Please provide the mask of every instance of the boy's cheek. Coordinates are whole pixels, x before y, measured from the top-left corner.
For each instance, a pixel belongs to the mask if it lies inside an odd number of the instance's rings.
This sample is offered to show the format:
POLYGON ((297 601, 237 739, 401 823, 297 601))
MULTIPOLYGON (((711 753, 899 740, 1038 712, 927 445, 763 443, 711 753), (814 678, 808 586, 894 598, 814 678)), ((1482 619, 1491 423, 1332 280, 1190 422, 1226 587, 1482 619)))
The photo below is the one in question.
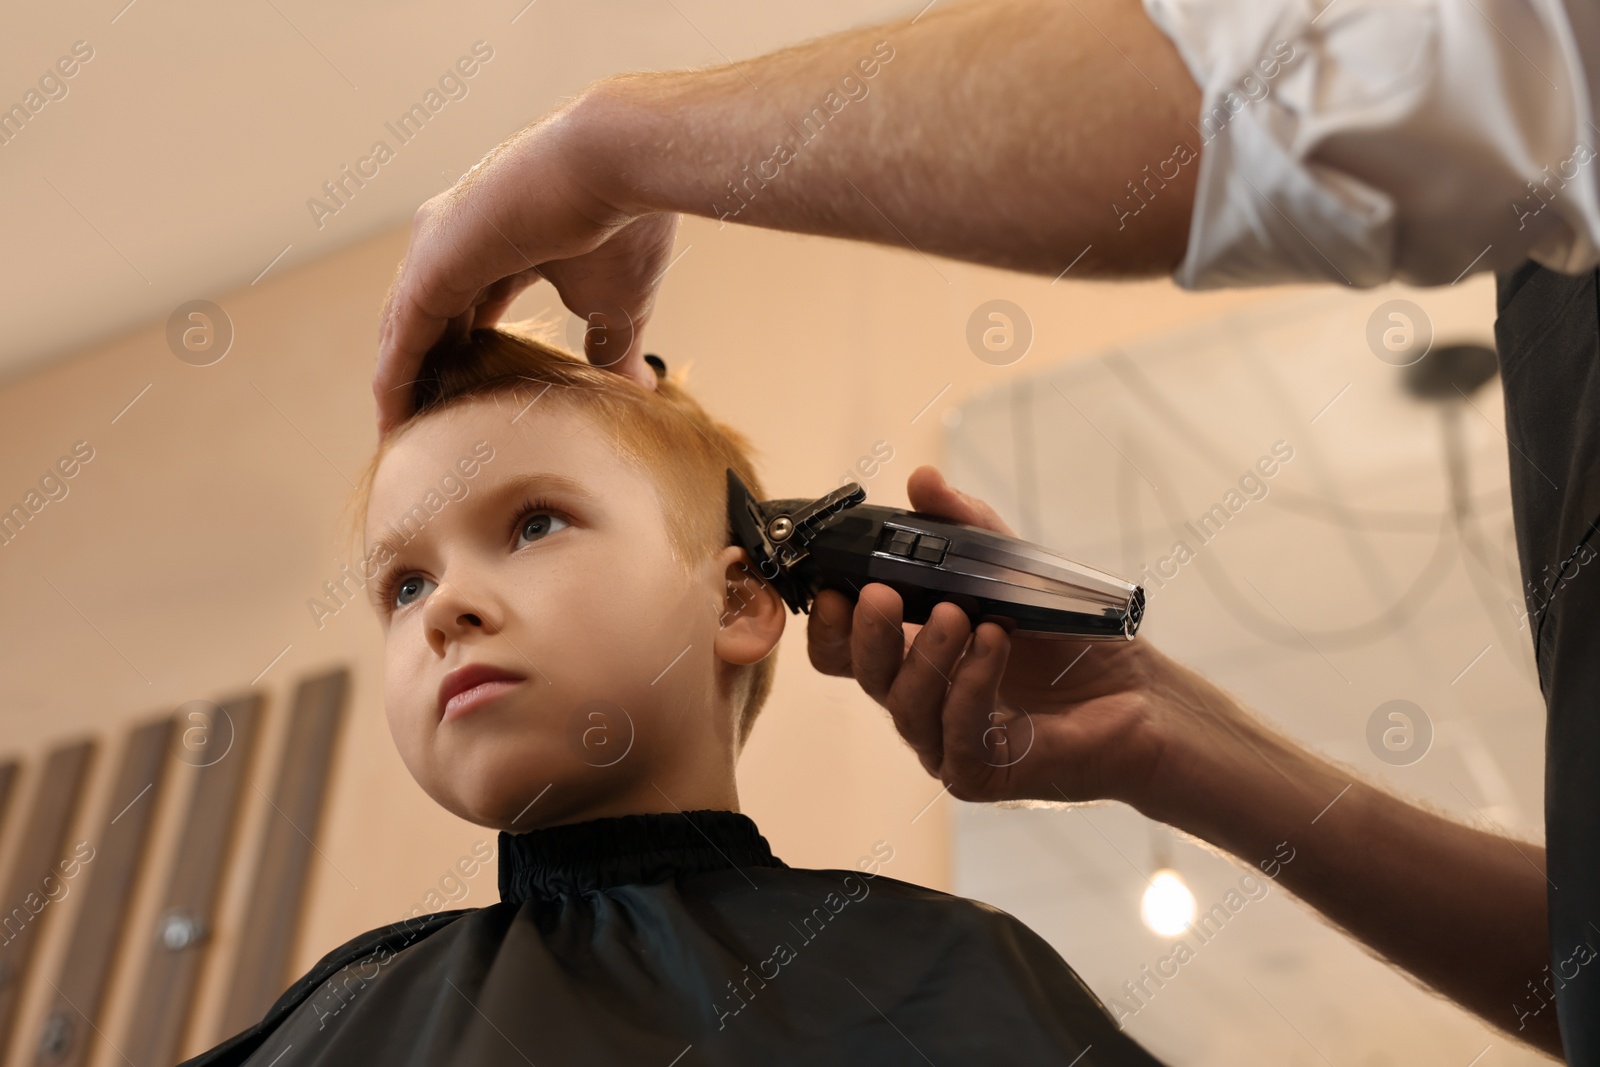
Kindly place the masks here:
MULTIPOLYGON (((391 645, 386 664, 384 694, 385 714, 397 748, 408 767, 415 766, 418 751, 438 726, 436 681, 431 687, 413 665, 414 661, 396 654, 396 649, 391 645)), ((407 635, 397 634, 395 639, 404 642, 407 635)))
POLYGON ((427 761, 424 757, 424 744, 419 726, 414 719, 396 713, 392 706, 386 709, 392 739, 397 753, 413 779, 430 795, 435 795, 436 791, 432 783, 427 761))

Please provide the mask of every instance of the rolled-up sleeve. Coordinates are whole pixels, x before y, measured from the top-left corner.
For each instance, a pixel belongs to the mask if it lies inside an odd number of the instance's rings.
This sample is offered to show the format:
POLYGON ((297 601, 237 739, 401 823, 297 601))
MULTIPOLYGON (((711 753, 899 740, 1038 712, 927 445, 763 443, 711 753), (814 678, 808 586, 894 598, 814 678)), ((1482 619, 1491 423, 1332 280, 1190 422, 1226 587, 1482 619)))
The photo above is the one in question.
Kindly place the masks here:
POLYGON ((1174 279, 1189 290, 1325 280, 1362 287, 1398 280, 1418 285, 1448 284, 1472 272, 1503 269, 1528 258, 1569 274, 1600 266, 1600 194, 1595 74, 1600 62, 1600 10, 1583 0, 1406 0, 1143 0, 1146 12, 1175 45, 1203 94, 1193 133, 1200 147, 1196 197, 1186 253, 1174 279))

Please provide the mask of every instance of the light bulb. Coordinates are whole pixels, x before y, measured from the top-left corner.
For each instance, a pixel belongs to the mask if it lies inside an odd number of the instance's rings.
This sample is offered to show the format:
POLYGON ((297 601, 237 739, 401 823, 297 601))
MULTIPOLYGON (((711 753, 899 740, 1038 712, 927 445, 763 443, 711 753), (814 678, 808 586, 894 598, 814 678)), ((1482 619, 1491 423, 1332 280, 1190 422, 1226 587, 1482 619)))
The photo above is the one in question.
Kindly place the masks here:
POLYGON ((1163 868, 1153 875, 1141 901, 1141 917, 1146 926, 1159 935, 1170 937, 1183 933, 1194 919, 1196 912, 1195 898, 1178 873, 1170 868, 1163 868))

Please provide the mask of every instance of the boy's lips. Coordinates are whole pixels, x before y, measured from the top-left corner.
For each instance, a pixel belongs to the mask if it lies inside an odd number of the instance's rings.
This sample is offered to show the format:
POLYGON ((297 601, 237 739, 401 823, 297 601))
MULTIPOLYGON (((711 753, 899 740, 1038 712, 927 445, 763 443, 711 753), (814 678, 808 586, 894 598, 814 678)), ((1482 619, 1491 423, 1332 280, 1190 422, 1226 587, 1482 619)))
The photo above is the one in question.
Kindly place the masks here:
POLYGON ((453 718, 495 697, 526 680, 526 676, 518 672, 486 664, 469 664, 449 672, 441 682, 436 708, 443 719, 453 718))

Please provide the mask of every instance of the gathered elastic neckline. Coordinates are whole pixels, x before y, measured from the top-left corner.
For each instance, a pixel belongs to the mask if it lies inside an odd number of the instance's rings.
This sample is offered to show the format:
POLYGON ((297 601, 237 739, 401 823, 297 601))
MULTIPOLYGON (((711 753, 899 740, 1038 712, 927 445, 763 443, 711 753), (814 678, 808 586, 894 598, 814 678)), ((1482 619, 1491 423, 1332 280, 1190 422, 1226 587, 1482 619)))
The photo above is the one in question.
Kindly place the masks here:
POLYGON ((715 870, 743 867, 786 867, 773 853, 753 821, 742 813, 719 810, 700 810, 683 812, 623 815, 537 829, 518 834, 499 832, 499 888, 502 901, 515 903, 636 883, 652 883, 715 870))

